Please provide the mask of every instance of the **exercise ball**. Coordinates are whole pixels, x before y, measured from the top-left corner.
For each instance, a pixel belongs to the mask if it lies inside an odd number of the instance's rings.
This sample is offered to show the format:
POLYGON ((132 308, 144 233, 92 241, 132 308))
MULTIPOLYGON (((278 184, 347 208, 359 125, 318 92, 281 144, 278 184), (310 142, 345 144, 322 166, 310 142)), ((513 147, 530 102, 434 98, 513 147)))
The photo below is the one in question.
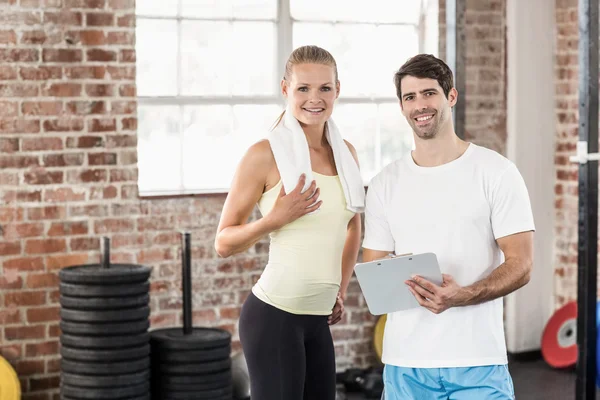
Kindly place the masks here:
POLYGON ((375 326, 374 332, 374 336, 373 340, 375 351, 377 355, 379 360, 381 361, 383 348, 383 339, 386 321, 387 321, 387 314, 382 314, 384 315, 380 316, 375 326))
POLYGON ((2 357, 0 357, 0 400, 21 400, 21 392, 20 383, 16 373, 10 364, 2 357))
POLYGON ((232 360, 231 367, 232 375, 233 395, 235 400, 249 400, 251 396, 249 374, 245 358, 243 352, 239 352, 232 356, 232 360))

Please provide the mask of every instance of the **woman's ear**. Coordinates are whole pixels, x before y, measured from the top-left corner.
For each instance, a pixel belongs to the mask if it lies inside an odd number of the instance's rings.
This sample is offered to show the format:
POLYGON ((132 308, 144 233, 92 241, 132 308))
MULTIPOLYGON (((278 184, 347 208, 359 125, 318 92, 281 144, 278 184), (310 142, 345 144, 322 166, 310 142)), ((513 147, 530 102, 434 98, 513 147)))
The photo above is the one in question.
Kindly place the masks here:
POLYGON ((288 94, 288 90, 287 83, 285 79, 282 79, 280 84, 281 88, 282 95, 286 98, 287 98, 288 94))
POLYGON ((336 81, 336 100, 339 97, 340 93, 340 81, 338 81, 340 80, 336 81))

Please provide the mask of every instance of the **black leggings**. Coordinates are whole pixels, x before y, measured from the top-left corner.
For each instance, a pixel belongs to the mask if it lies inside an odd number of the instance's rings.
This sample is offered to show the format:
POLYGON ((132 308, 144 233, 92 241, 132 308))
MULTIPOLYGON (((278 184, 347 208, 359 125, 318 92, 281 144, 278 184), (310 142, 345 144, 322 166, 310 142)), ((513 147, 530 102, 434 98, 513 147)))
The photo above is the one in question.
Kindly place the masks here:
POLYGON ((335 358, 333 342, 326 316, 304 315, 295 315, 276 308, 261 301, 251 293, 242 308, 239 325, 239 334, 249 372, 252 400, 335 400, 335 358))

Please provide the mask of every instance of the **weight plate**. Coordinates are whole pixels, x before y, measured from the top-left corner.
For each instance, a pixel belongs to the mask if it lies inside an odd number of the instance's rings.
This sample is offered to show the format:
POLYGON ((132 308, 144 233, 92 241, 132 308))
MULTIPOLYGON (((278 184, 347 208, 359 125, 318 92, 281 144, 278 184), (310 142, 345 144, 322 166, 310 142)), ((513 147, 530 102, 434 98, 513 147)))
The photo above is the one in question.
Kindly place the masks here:
POLYGON ((217 382, 225 384, 231 381, 232 377, 230 369, 221 372, 194 376, 188 375, 174 376, 169 374, 161 373, 157 371, 153 371, 153 379, 161 382, 161 384, 174 385, 192 385, 213 383, 217 382))
POLYGON ((115 310, 147 306, 149 302, 149 294, 123 297, 87 298, 75 297, 60 295, 60 303, 62 307, 70 309, 81 310, 115 310))
POLYGON ((94 363, 74 361, 63 359, 61 361, 61 368, 63 372, 87 375, 118 375, 139 372, 150 368, 150 357, 146 357, 135 360, 128 360, 120 362, 112 362, 94 363))
POLYGON ((231 334, 225 330, 217 328, 194 328, 190 334, 186 335, 183 332, 183 328, 164 328, 151 331, 151 342, 156 342, 160 348, 179 350, 200 350, 221 347, 230 345, 231 341, 231 334))
POLYGON ((134 386, 122 387, 98 388, 91 390, 88 388, 72 386, 64 384, 62 385, 61 390, 63 396, 75 398, 79 400, 120 400, 129 399, 134 397, 145 396, 149 395, 149 382, 145 382, 134 386))
POLYGON ((150 286, 149 282, 142 282, 137 284, 109 285, 89 285, 73 284, 61 282, 59 285, 61 295, 86 298, 130 296, 148 294, 149 292, 150 286))
POLYGON ((216 398, 222 398, 228 395, 228 398, 232 398, 232 388, 223 388, 225 389, 220 389, 205 391, 176 392, 166 392, 160 393, 162 398, 173 400, 204 400, 208 399, 213 400, 216 398))
POLYGON ((150 352, 150 347, 147 343, 146 345, 132 348, 104 350, 100 349, 93 350, 73 348, 66 346, 61 346, 61 356, 66 359, 88 362, 112 362, 125 361, 143 358, 148 356, 150 352))
POLYGON ((171 375, 202 375, 215 373, 227 370, 231 368, 231 360, 229 359, 220 361, 192 364, 158 364, 157 370, 161 373, 165 373, 171 375))
POLYGON ((117 336, 109 336, 105 337, 101 336, 77 336, 65 334, 61 335, 60 340, 62 345, 74 348, 93 349, 107 349, 124 348, 138 346, 148 343, 149 336, 148 333, 137 334, 139 335, 117 336))
POLYGON ((179 351, 163 349, 157 349, 153 348, 153 352, 157 354, 158 359, 163 363, 169 364, 178 363, 198 363, 221 360, 230 358, 231 352, 231 346, 225 346, 223 347, 205 350, 185 351, 179 351))
POLYGON ((61 282, 84 284, 116 285, 121 284, 143 282, 148 280, 151 272, 151 268, 142 265, 128 264, 111 264, 109 268, 105 268, 99 264, 90 264, 88 265, 83 265, 67 267, 60 270, 59 275, 61 282))
POLYGON ((0 399, 5 400, 21 400, 21 389, 20 382, 15 371, 11 365, 7 360, 0 356, 0 399))
POLYGON ((65 372, 62 373, 62 382, 66 385, 81 387, 92 388, 119 387, 131 386, 149 381, 150 371, 146 370, 128 374, 104 376, 96 376, 76 374, 65 372))
POLYGON ((95 310, 88 311, 65 309, 67 308, 61 308, 60 312, 61 320, 86 322, 110 322, 133 321, 148 318, 150 314, 150 308, 147 306, 137 308, 118 310, 101 311, 95 310))
POLYGON ((66 334, 93 336, 105 336, 131 334, 146 332, 150 326, 150 321, 147 319, 136 321, 130 321, 122 323, 87 323, 77 322, 61 321, 60 324, 61 331, 66 334))

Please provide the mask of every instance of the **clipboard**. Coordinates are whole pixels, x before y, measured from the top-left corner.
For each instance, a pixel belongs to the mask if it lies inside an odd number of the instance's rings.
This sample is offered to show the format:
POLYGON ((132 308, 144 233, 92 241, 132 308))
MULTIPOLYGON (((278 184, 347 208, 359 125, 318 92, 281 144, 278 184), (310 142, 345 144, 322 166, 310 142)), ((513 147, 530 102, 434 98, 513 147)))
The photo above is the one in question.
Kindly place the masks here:
POLYGON ((404 282, 412 279, 411 275, 417 274, 435 284, 441 285, 443 280, 436 255, 432 253, 420 253, 401 256, 356 264, 354 269, 358 282, 366 301, 370 314, 379 315, 421 307, 404 282))

